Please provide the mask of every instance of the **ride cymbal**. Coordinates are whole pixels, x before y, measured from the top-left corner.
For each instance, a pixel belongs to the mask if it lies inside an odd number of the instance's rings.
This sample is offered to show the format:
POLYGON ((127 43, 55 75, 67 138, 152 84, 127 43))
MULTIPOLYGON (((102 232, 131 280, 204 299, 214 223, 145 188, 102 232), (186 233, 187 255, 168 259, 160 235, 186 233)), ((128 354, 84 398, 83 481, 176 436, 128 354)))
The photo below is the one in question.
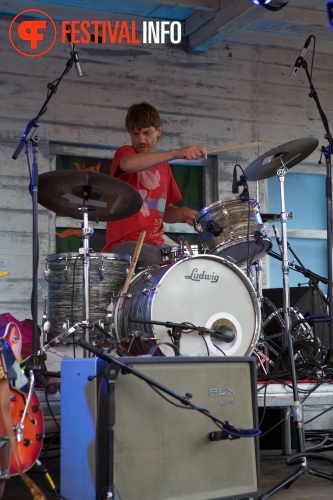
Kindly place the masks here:
POLYGON ((138 212, 142 205, 142 200, 140 195, 132 186, 121 180, 105 174, 88 171, 74 170, 59 170, 41 174, 38 178, 39 182, 38 201, 44 207, 63 216, 74 218, 82 218, 82 213, 79 209, 83 206, 94 207, 99 220, 104 221, 120 220, 128 217, 138 212))
POLYGON ((248 181, 256 181, 266 179, 275 175, 279 169, 283 166, 280 160, 281 159, 286 167, 289 169, 301 162, 315 150, 319 143, 317 139, 309 137, 307 138, 297 139, 281 145, 268 151, 256 159, 245 169, 244 173, 248 181))

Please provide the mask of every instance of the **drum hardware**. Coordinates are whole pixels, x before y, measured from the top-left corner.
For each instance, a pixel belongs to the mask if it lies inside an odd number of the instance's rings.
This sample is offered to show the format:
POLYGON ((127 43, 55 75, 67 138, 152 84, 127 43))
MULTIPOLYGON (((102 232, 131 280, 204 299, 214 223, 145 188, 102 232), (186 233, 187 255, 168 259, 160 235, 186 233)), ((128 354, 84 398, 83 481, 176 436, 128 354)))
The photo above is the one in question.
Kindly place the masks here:
POLYGON ((183 235, 180 235, 178 238, 180 245, 180 253, 181 255, 184 254, 184 239, 185 239, 183 235))
MULTIPOLYGON (((280 214, 262 213, 261 212, 261 217, 263 222, 266 223, 278 221, 280 221, 280 214)), ((291 212, 286 214, 286 218, 287 220, 291 220, 293 217, 293 213, 291 212)))
POLYGON ((287 238, 286 226, 287 222, 287 214, 285 208, 284 179, 288 169, 299 163, 313 152, 318 145, 319 140, 310 138, 291 141, 275 148, 262 155, 249 165, 245 170, 246 179, 255 181, 265 179, 277 175, 280 187, 280 196, 281 206, 280 219, 282 231, 282 242, 281 242, 284 303, 285 342, 287 342, 287 332, 289 331, 290 321, 289 314, 290 310, 289 263, 288 259, 287 238))
MULTIPOLYGON (((294 405, 289 408, 295 425, 296 439, 296 449, 298 452, 290 457, 289 464, 297 463, 301 464, 298 470, 285 480, 265 494, 264 497, 268 498, 283 487, 286 487, 293 483, 299 476, 307 471, 332 480, 332 477, 309 469, 306 462, 306 457, 311 455, 308 455, 305 450, 305 441, 303 423, 302 406, 299 400, 295 361, 295 357, 292 333, 297 325, 310 322, 310 318, 299 319, 291 323, 290 316, 291 311, 290 302, 289 272, 290 268, 288 257, 287 230, 286 231, 287 220, 285 208, 284 187, 284 178, 288 170, 286 164, 288 163, 290 168, 301 161, 302 156, 306 157, 317 147, 318 141, 313 139, 309 139, 309 143, 300 140, 292 142, 275 149, 273 154, 268 153, 248 167, 249 173, 253 180, 257 180, 264 177, 264 171, 267 178, 273 175, 275 170, 280 184, 280 189, 281 209, 280 218, 282 230, 282 239, 281 242, 276 231, 277 242, 281 253, 283 280, 284 318, 284 346, 288 348, 292 384, 294 405), (299 151, 296 153, 295 149, 300 149, 300 143, 304 146, 303 154, 299 151)), ((332 461, 329 457, 321 457, 325 459, 332 461)), ((331 319, 326 316, 326 320, 331 319)), ((317 320, 324 321, 323 319, 317 320)))
MULTIPOLYGON (((152 337, 145 333, 141 331, 133 331, 126 338, 121 339, 120 343, 117 343, 116 351, 118 355, 125 356, 144 356, 148 355, 157 356, 164 356, 163 352, 160 350, 158 340, 156 337, 152 337)), ((180 354, 178 351, 178 355, 180 354)))

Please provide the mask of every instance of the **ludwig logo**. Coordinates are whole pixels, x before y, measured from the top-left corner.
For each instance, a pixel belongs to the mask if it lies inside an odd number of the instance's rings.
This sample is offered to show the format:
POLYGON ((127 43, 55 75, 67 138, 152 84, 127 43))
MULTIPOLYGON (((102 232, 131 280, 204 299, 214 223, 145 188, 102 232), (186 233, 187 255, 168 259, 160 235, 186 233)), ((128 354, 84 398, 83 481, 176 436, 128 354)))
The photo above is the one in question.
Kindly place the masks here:
POLYGON ((191 273, 190 275, 183 276, 186 278, 184 279, 189 279, 193 281, 198 281, 207 280, 213 283, 217 283, 219 279, 219 276, 214 274, 214 272, 211 274, 204 272, 206 271, 200 272, 199 273, 198 268, 194 268, 191 273))
POLYGON ((13 19, 10 25, 8 34, 9 36, 10 42, 14 49, 21 54, 28 57, 36 57, 41 56, 48 52, 53 46, 56 40, 57 32, 55 23, 49 15, 43 11, 39 10, 30 9, 21 12, 13 19))

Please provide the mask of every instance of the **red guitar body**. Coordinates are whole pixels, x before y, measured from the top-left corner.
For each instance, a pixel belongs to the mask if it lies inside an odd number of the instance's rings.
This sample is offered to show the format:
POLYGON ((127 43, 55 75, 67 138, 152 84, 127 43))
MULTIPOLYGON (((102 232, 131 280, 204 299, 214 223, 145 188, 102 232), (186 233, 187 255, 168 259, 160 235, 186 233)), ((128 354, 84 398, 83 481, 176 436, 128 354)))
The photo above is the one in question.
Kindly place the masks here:
MULTIPOLYGON (((37 395, 33 392, 28 406, 23 424, 23 430, 20 436, 18 424, 21 422, 26 406, 30 384, 27 378, 21 369, 17 360, 20 349, 20 332, 17 326, 11 323, 7 326, 5 334, 2 338, 2 360, 7 372, 7 375, 10 388, 10 417, 13 428, 16 441, 16 448, 21 471, 25 472, 33 466, 39 455, 42 447, 44 435, 44 421, 41 407, 37 395)), ((2 414, 0 412, 0 441, 8 443, 8 436, 2 414)), ((10 475, 18 475, 18 469, 12 451, 10 451, 10 462, 9 469, 10 475)))
MULTIPOLYGON (((44 423, 43 416, 39 401, 36 393, 33 393, 23 424, 24 428, 21 440, 17 441, 17 433, 14 429, 14 434, 16 438, 16 447, 19 463, 22 471, 25 472, 33 466, 39 456, 43 442, 44 423)), ((13 427, 20 423, 26 404, 26 395, 12 388, 10 390, 10 414, 13 427)), ((10 476, 18 474, 17 466, 12 451, 10 454, 10 476)), ((6 431, 2 417, 0 414, 0 436, 6 436, 6 431)))

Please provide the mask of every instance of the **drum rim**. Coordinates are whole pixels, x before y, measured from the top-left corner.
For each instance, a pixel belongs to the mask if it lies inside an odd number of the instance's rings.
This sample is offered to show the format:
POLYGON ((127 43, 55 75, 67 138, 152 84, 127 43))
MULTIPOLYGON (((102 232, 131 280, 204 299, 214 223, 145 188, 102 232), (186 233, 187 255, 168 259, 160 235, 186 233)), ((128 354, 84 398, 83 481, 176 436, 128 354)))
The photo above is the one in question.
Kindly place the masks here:
MULTIPOLYGON (((131 255, 127 254, 121 254, 101 252, 93 252, 90 256, 90 258, 94 259, 102 257, 106 260, 110 260, 131 261, 131 255)), ((47 257, 47 261, 66 261, 66 259, 73 260, 79 256, 81 252, 61 252, 56 254, 49 254, 47 257)))
POLYGON ((210 210, 208 209, 213 209, 224 203, 233 203, 238 202, 242 203, 249 202, 255 202, 251 204, 252 207, 256 207, 255 206, 259 207, 259 204, 256 198, 250 196, 248 200, 244 200, 240 198, 240 196, 235 197, 231 197, 219 200, 216 201, 204 207, 196 214, 195 219, 196 220, 203 215, 204 215, 210 210))

